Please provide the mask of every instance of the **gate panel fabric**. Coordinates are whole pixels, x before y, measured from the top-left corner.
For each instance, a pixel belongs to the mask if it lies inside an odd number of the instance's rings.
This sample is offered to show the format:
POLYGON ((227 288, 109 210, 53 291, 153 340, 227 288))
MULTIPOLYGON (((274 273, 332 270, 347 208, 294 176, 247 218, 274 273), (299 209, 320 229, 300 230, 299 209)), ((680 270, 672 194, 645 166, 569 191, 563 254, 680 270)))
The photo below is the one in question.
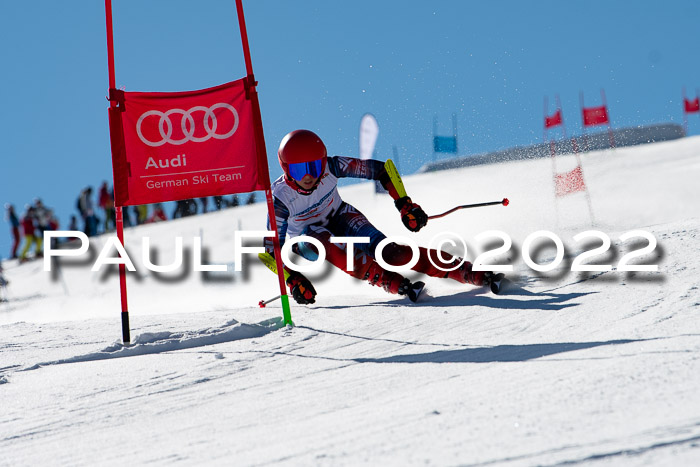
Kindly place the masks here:
POLYGON ((606 106, 601 106, 599 107, 592 107, 583 109, 583 121, 584 127, 600 125, 609 124, 609 119, 606 106))
POLYGON ((110 110, 110 125, 122 128, 112 128, 113 136, 123 136, 123 146, 114 151, 113 164, 115 185, 122 188, 115 191, 117 207, 264 190, 263 182, 259 178, 251 101, 246 96, 246 82, 242 79, 215 87, 196 91, 164 93, 158 92, 124 92, 117 107, 110 110))
POLYGON ((450 153, 457 154, 457 141, 456 137, 438 136, 434 136, 434 152, 439 153, 450 153))
POLYGON ((563 122, 562 117, 561 110, 557 110, 552 116, 545 116, 545 128, 548 129, 562 124, 563 122))
POLYGON ((696 97, 694 100, 690 100, 686 98, 684 98, 684 109, 685 113, 692 113, 699 112, 700 110, 700 97, 696 97))
POLYGON ((563 196, 580 191, 584 191, 586 187, 583 177, 582 168, 579 166, 572 170, 572 171, 560 174, 555 174, 555 192, 557 196, 563 196))

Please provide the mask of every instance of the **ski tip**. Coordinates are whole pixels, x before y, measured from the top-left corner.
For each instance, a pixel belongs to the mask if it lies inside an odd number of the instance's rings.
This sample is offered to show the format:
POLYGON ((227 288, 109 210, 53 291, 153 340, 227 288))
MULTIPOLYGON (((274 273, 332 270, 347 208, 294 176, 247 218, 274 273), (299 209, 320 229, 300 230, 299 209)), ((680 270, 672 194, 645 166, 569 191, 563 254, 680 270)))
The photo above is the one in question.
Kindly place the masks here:
POLYGON ((503 274, 499 274, 489 283, 491 291, 495 294, 499 294, 505 290, 511 282, 506 278, 505 278, 503 274))
POLYGON ((421 281, 418 281, 411 284, 410 288, 407 294, 408 298, 414 303, 418 301, 419 298, 425 287, 425 283, 421 281))

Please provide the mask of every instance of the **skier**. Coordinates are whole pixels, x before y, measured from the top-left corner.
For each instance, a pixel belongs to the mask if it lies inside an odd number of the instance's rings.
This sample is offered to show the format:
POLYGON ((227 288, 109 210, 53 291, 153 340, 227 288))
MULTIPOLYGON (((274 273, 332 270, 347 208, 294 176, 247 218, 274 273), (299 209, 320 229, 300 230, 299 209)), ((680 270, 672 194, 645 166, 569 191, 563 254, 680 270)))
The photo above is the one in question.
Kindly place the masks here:
MULTIPOLYGON (((374 259, 376 246, 387 237, 372 225, 360 211, 340 198, 337 189, 338 178, 348 177, 378 180, 391 196, 404 224, 409 231, 417 232, 426 225, 429 216, 407 196, 398 174, 393 176, 387 170, 388 163, 338 156, 328 157, 325 145, 315 133, 307 130, 294 130, 282 139, 278 152, 279 161, 284 173, 271 185, 278 233, 282 245, 287 235, 291 237, 306 235, 319 240, 326 250, 326 260, 354 277, 384 288, 388 293, 406 295, 414 302, 425 284, 421 282, 412 283, 401 275, 384 269, 374 259), (346 254, 344 245, 330 242, 331 237, 369 237, 370 243, 355 243, 354 271, 346 271, 346 254)), ((498 282, 504 275, 472 270, 472 264, 466 261, 456 269, 446 272, 462 260, 456 257, 446 262, 437 251, 421 247, 418 262, 412 269, 430 276, 453 279, 461 283, 483 286, 498 282), (431 263, 429 255, 433 260, 443 271, 431 263)), ((294 299, 301 304, 315 303, 316 292, 310 281, 302 274, 284 267, 289 274, 287 283, 294 299)), ((383 249, 382 257, 388 264, 397 265, 407 264, 412 256, 412 248, 391 242, 383 249)), ((294 252, 312 261, 316 259, 318 253, 313 245, 300 242, 293 247, 294 252)), ((274 256, 272 238, 265 238, 266 252, 274 256)))

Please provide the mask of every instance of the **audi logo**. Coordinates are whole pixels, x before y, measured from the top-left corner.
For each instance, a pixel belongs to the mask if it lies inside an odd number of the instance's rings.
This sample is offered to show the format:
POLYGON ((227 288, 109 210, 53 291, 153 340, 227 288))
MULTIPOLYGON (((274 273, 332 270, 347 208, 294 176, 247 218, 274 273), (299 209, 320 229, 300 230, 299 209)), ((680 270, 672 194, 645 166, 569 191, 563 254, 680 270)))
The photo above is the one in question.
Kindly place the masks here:
POLYGON ((210 107, 196 106, 186 111, 181 109, 172 109, 165 112, 154 110, 147 111, 140 116, 137 122, 136 127, 137 133, 142 142, 151 147, 157 147, 167 143, 175 145, 180 145, 189 141, 196 142, 203 142, 208 140, 212 137, 216 139, 225 139, 231 137, 237 129, 239 122, 239 117, 235 108, 229 104, 223 103, 217 103, 210 107), (223 134, 216 134, 218 121, 213 111, 220 108, 226 109, 231 112, 234 118, 234 123, 232 129, 223 134), (159 117, 158 129, 160 134, 161 139, 157 141, 152 141, 146 138, 142 132, 142 123, 148 116, 155 116, 159 117), (184 136, 180 139, 172 139, 173 125, 169 117, 174 114, 182 115, 181 124, 182 132, 184 136), (192 114, 196 112, 203 112, 202 124, 206 135, 199 137, 195 137, 195 120, 192 114))

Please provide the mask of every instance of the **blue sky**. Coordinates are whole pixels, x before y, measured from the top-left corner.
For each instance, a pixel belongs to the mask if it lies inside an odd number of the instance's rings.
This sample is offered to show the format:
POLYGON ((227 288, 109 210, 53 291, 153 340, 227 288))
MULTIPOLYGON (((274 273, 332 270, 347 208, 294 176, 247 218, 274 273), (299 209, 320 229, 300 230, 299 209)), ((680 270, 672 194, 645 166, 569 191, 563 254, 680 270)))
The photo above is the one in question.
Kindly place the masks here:
MULTIPOLYGON (((688 0, 622 2, 598 1, 492 1, 316 1, 248 0, 244 6, 260 100, 272 178, 281 174, 275 158, 279 140, 292 129, 307 128, 320 134, 332 154, 358 155, 358 124, 363 113, 373 112, 381 128, 375 152, 382 159, 392 156, 392 145, 398 148, 401 172, 412 173, 432 157, 433 118, 438 117, 440 133, 450 134, 452 113, 457 115, 460 156, 541 142, 543 97, 560 93, 568 133, 580 134, 579 91, 585 92, 587 106, 600 104, 600 89, 604 87, 614 128, 665 122, 682 123, 681 90, 684 85, 692 97, 700 86, 697 29, 700 19, 700 2, 688 0)), ((20 211, 37 196, 56 211, 65 229, 81 188, 112 180, 106 97, 108 82, 104 3, 86 0, 66 2, 39 0, 28 2, 0 1, 0 126, 2 137, 0 173, 0 203, 12 203, 20 211)), ((183 91, 208 87, 243 77, 245 73, 234 0, 175 0, 113 1, 117 87, 132 91, 183 91)), ((0 230, 0 256, 7 257, 10 245, 9 226, 5 222, 0 230)), ((700 117, 690 118, 689 134, 700 134, 700 117)))

